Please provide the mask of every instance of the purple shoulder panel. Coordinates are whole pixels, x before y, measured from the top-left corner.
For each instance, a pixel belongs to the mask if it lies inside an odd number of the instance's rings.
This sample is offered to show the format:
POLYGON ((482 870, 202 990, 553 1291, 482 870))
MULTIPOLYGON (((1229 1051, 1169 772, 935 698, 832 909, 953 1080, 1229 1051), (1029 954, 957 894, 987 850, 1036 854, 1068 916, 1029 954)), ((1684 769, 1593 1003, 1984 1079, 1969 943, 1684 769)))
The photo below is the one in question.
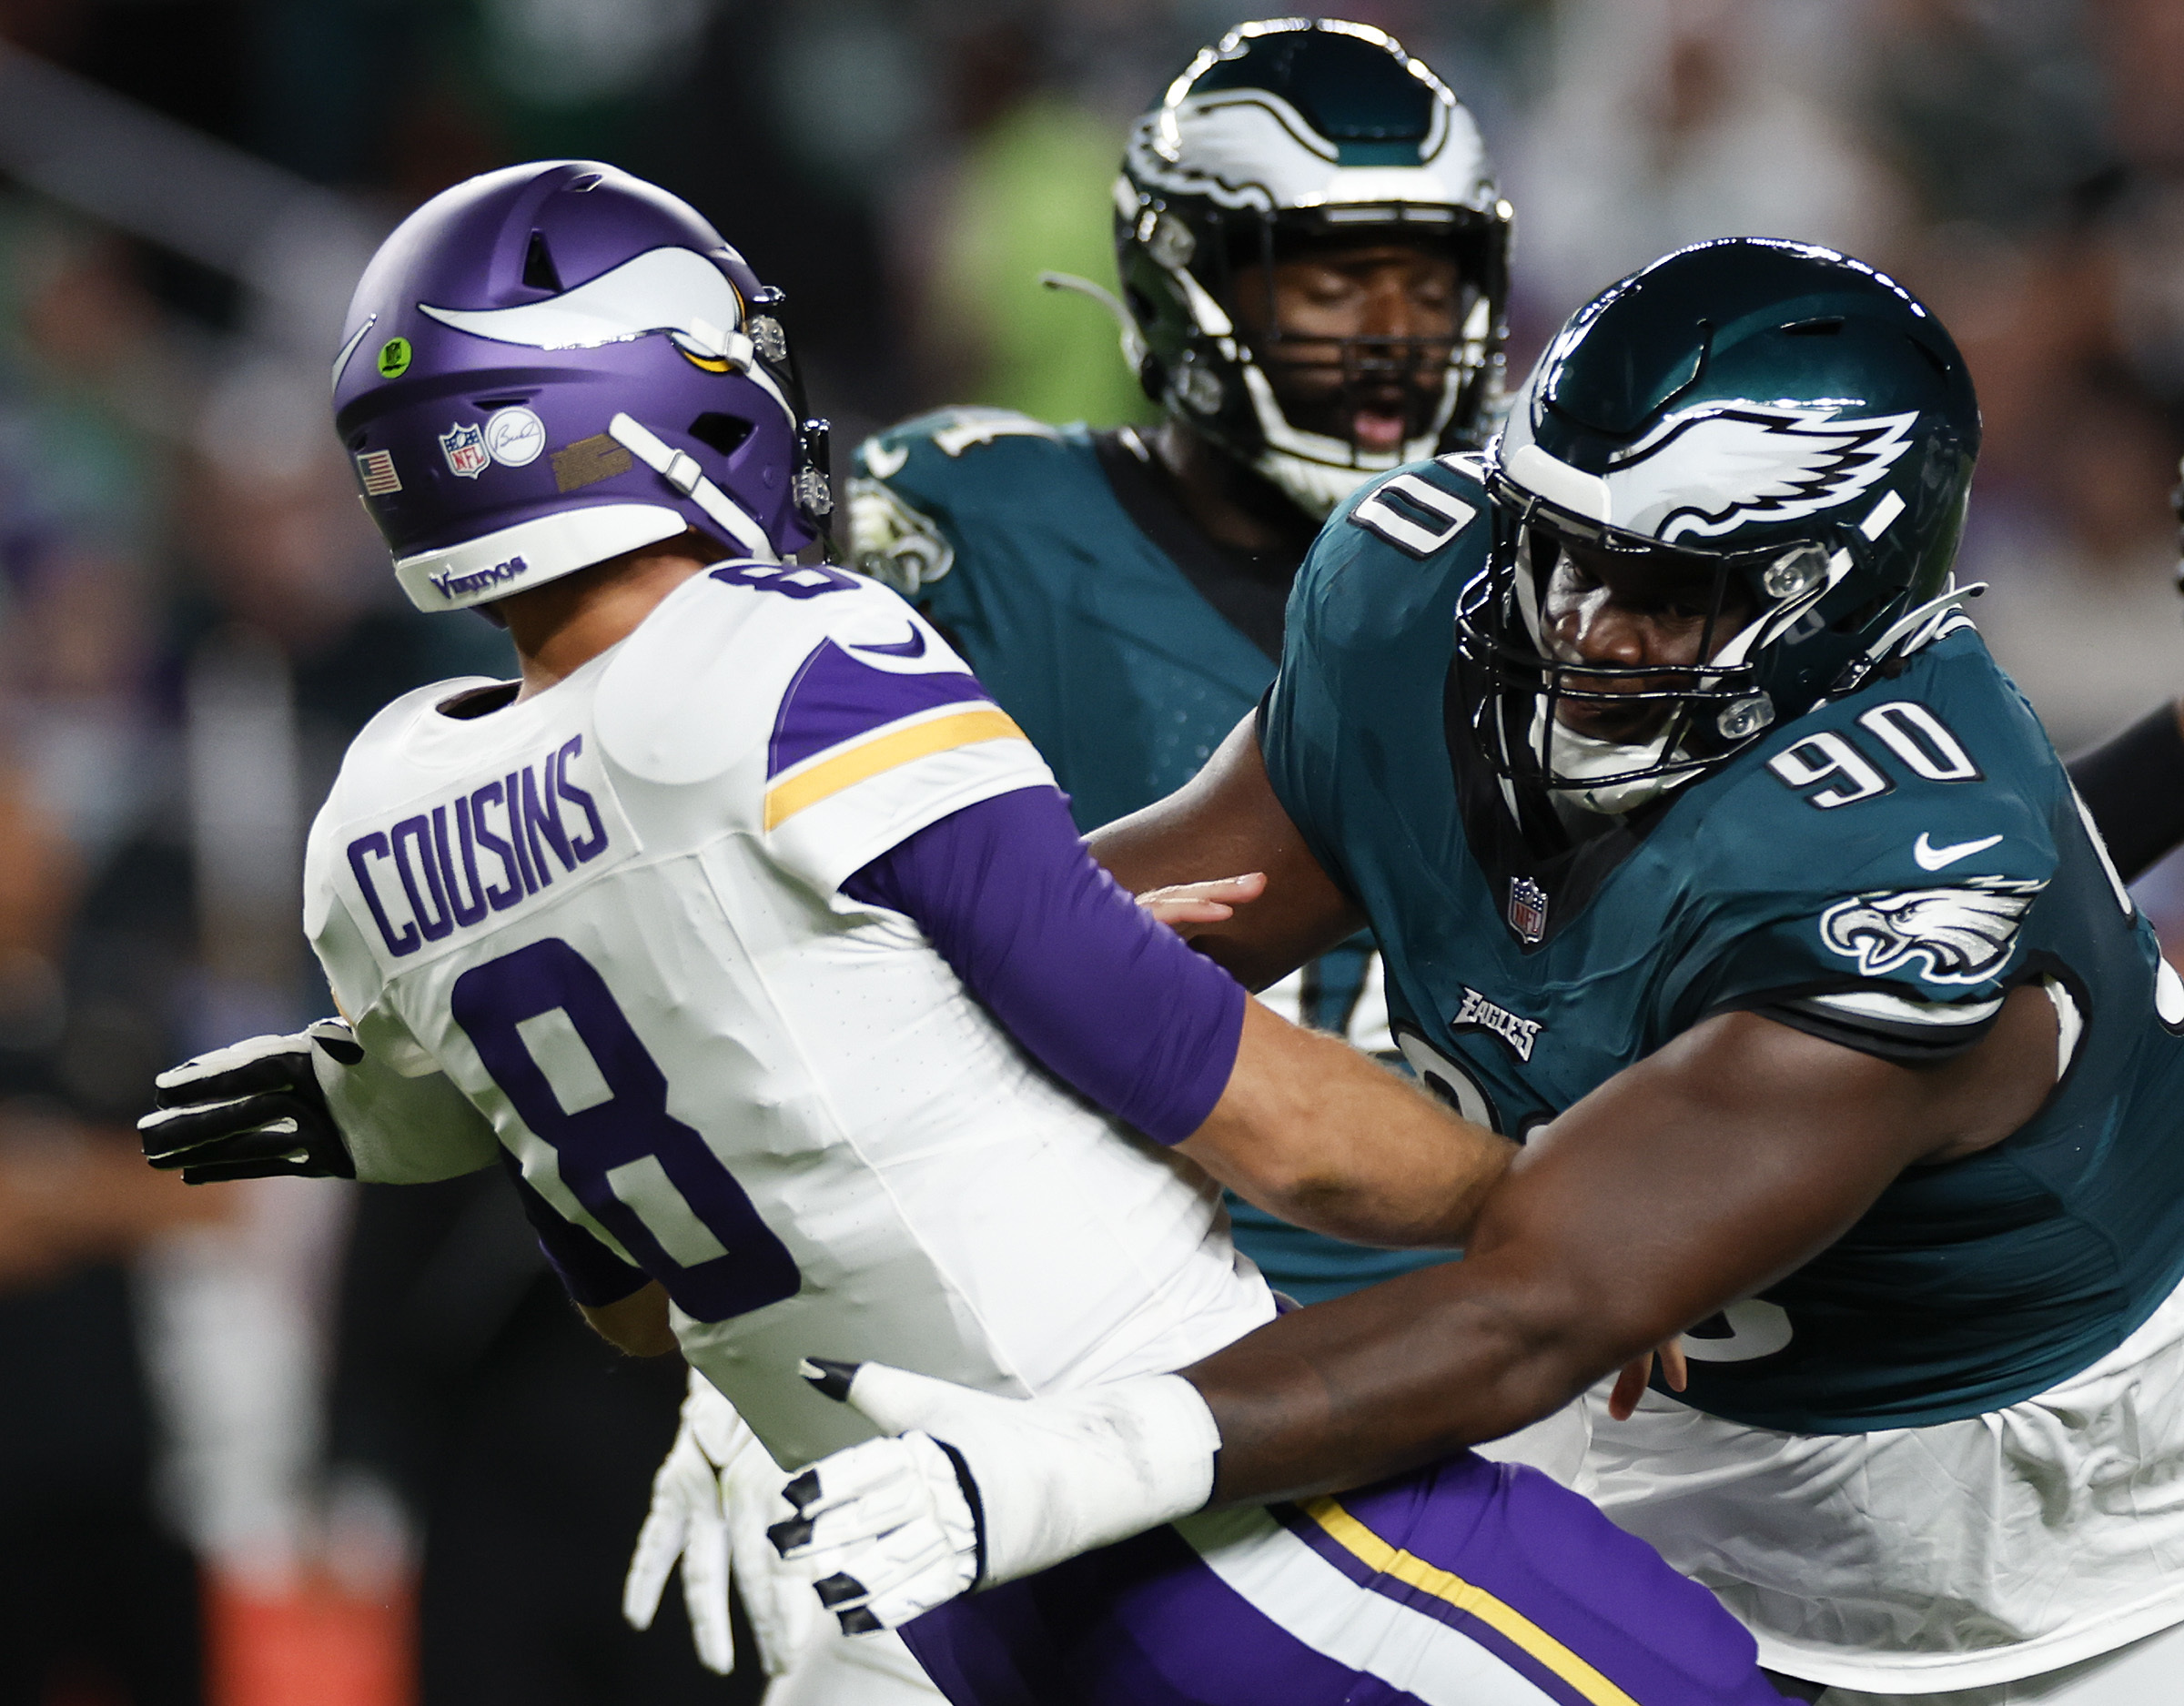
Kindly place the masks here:
POLYGON ((968 806, 915 833, 843 883, 844 894, 909 915, 970 991, 1036 1060, 1087 1098, 1162 1144, 1188 1137, 1208 1116, 1227 1085, 1236 1056, 1247 997, 1229 975, 1138 906, 1085 852, 1059 792, 1044 786, 1016 790, 968 806))
MULTIPOLYGON (((865 665, 832 640, 823 640, 800 667, 782 702, 769 747, 768 778, 828 748, 913 713, 949 703, 988 701, 989 695, 972 675, 962 671, 904 673, 865 665)), ((881 645, 871 649, 887 652, 895 649, 881 645)))

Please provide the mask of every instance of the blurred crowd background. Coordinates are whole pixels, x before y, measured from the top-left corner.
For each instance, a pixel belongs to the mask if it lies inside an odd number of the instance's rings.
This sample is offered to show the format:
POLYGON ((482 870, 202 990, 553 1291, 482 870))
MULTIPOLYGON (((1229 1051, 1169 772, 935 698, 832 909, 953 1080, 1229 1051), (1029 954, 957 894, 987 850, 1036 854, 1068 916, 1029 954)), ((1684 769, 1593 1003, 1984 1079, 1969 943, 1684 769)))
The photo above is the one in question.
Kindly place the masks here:
MULTIPOLYGON (((402 603, 326 423, 326 374, 350 283, 379 235, 427 195, 473 172, 541 155, 609 158, 685 194, 786 294, 811 390, 844 449, 892 418, 952 400, 1106 422, 1148 413, 1097 304, 1036 286, 1043 268, 1112 282, 1107 191, 1127 119, 1239 13, 1197 0, 0 0, 0 1703, 410 1701, 416 1650, 467 1628, 501 1666, 541 1600, 571 1644, 523 1697, 539 1702, 682 1698, 644 1669, 684 1637, 664 1626, 636 1658, 596 1625, 672 1421, 677 1386, 583 1341, 493 1180, 383 1202, 384 1193, 292 1181, 192 1191, 141 1167, 129 1127, 162 1065, 256 1030, 289 1030, 327 1007, 297 927, 301 836, 347 739, 384 700, 420 681, 506 668, 503 641, 482 621, 417 617, 402 603), (429 1550, 466 1597, 419 1630, 414 1583, 429 1550), (562 1586, 492 1597, 520 1554, 562 1586), (544 1508, 581 1510, 592 1540, 531 1520, 544 1508)), ((1992 583, 1973 614, 2068 752, 2184 688, 2171 491, 2184 439, 2184 8, 2171 0, 1358 0, 1346 15, 1393 30, 1473 107, 1518 211, 1512 372, 1599 286, 1680 242, 1737 232, 1818 238, 1879 264, 1924 296, 1957 336, 1978 382, 1987 436, 1960 577, 1992 583)), ((2157 871, 2142 898, 2184 946, 2184 878, 2157 871)))

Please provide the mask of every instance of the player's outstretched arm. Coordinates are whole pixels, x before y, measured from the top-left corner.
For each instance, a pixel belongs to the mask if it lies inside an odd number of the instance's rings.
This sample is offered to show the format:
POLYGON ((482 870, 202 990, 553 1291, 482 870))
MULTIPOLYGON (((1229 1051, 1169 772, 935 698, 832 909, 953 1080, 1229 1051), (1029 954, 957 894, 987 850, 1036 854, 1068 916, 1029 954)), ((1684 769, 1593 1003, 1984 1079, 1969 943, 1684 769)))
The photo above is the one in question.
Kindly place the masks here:
POLYGON ((1468 1258, 1290 1314, 1185 1371, 1028 1400, 1005 1399, 879 1365, 813 1367, 814 1383, 893 1434, 824 1459, 784 1489, 797 1514, 771 1533, 849 1630, 895 1626, 971 1588, 1009 1580, 1210 1504, 1296 1498, 1362 1485, 1531 1421, 1645 1348, 1788 1271, 1837 1237, 1906 1165, 1950 1160, 2001 1139, 2036 1109, 2054 1079, 2056 1033, 2052 1007, 2037 990, 2017 991, 1984 1043, 1946 1064, 1899 1066, 1742 1013, 1715 1018, 1611 1081, 1535 1136, 1481 1212, 1468 1258))
POLYGON ((1744 1013, 1718 1015, 1609 1081, 1532 1137, 1481 1211, 1463 1263, 1421 1271, 1280 1319, 1183 1372, 1205 1397, 1221 1432, 1218 1502, 1300 1497, 1366 1483, 1529 1423, 1649 1348, 1790 1272, 1838 1237, 1907 1165, 1952 1159, 2001 1140, 2035 1112, 2056 1079, 2056 1020, 2047 997, 2030 987, 2012 994, 1997 1025, 1980 1044, 1947 1062, 1911 1067, 1863 1054, 1744 1013))
POLYGON ((1364 915, 1322 869, 1277 798, 1267 776, 1251 717, 1244 719, 1190 781, 1172 794, 1086 837, 1086 846, 1125 888, 1136 893, 1236 873, 1265 873, 1264 893, 1225 920, 1195 924, 1187 931, 1193 942, 1250 988, 1263 988, 1362 927, 1364 915))
POLYGON ((365 1052, 346 1020, 329 1017, 296 1035, 258 1036, 197 1056, 159 1075, 155 1083, 157 1110, 137 1122, 146 1158, 156 1168, 181 1170, 186 1183, 197 1184, 277 1176, 350 1177, 382 1183, 423 1183, 457 1176, 491 1164, 498 1152, 492 1128, 452 1084, 438 1072, 407 1077, 365 1052))
POLYGON ((1237 1194, 1280 1218, 1337 1238, 1398 1247, 1456 1246, 1465 1242, 1481 1204, 1517 1151, 1515 1144, 1457 1115, 1419 1087, 1343 1043, 1289 1024, 1253 1001, 1245 1009, 1234 1068, 1212 1114, 1178 1148, 1237 1194))
POLYGON ((967 987, 1032 1055, 1087 1098, 1159 1143, 1180 1146, 1213 1176, 1273 1213, 1350 1239, 1402 1246, 1460 1243, 1481 1198, 1506 1164, 1512 1147, 1344 1045, 1289 1026, 1248 998, 1231 977, 1155 922, 1087 856, 1057 792, 1036 787, 980 802, 917 832, 844 883, 844 893, 914 919, 967 987))

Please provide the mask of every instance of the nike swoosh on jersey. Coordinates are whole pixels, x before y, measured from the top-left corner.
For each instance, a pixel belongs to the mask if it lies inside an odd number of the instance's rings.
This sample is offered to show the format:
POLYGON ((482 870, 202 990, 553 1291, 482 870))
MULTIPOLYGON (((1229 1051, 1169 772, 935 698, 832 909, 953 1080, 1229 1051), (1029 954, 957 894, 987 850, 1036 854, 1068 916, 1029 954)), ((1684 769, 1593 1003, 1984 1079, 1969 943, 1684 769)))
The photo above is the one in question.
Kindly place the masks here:
POLYGON ((2005 838, 1999 833, 1984 838, 1941 847, 1932 846, 1927 833, 1921 832, 1912 851, 1915 860, 1921 868, 1929 872, 1938 871, 1962 859, 1997 844, 2005 838))
POLYGON ((914 659, 924 655, 926 650, 926 641, 923 631, 913 624, 907 639, 902 641, 865 644, 852 642, 851 650, 882 655, 914 659))

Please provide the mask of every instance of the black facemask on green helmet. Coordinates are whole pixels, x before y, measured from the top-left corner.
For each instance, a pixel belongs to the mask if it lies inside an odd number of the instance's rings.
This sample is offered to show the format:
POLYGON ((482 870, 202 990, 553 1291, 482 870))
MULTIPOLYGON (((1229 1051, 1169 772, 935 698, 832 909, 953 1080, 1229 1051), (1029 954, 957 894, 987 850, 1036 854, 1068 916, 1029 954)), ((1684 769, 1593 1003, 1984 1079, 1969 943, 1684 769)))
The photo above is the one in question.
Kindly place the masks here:
POLYGON ((1981 430, 1967 366, 1946 329, 1906 289, 1875 269, 1819 247, 1740 237, 1681 249, 1613 286, 1571 318, 1519 391, 1484 462, 1496 532, 1489 564, 1460 597, 1456 642, 1462 692, 1481 752, 1507 779, 1602 813, 1625 812, 1743 750, 1775 723, 1851 691, 1956 621, 1951 577, 1981 430), (1673 582, 1699 629, 1688 668, 1584 660, 1551 608, 1559 568, 1569 584, 1673 582), (1589 721, 1622 726, 1613 741, 1578 732, 1589 721))
POLYGON ((1499 401, 1511 219, 1470 114, 1431 71, 1378 29, 1335 21, 1288 18, 1241 25, 1200 54, 1135 126, 1115 190, 1117 267, 1134 336, 1125 339, 1149 397, 1279 487, 1309 513, 1322 517, 1372 474, 1449 448, 1476 448, 1499 401), (1299 252, 1383 245, 1410 247, 1453 258, 1458 283, 1451 337, 1318 337, 1284 330, 1272 308, 1272 268, 1299 252), (1373 450, 1322 428, 1367 406, 1401 414, 1401 444, 1373 450), (1246 277, 1269 294, 1249 336, 1238 293, 1246 277), (1303 392, 1326 400, 1300 407, 1303 392))

